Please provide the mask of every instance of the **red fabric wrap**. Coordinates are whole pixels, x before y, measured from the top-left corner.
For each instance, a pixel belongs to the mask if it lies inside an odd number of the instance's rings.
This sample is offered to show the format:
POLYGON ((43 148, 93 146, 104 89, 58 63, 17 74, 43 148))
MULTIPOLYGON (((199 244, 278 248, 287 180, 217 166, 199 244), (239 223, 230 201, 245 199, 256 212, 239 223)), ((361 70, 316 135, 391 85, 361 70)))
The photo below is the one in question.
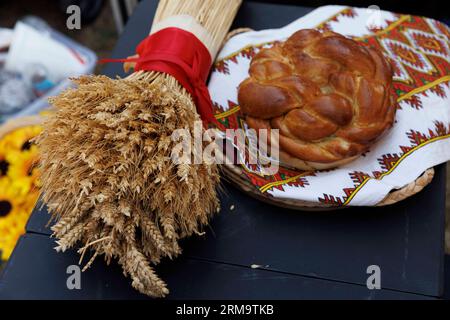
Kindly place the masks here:
POLYGON ((136 62, 135 71, 143 70, 146 71, 156 71, 166 73, 171 75, 192 95, 199 114, 204 122, 217 123, 212 111, 212 103, 206 83, 212 61, 209 51, 201 41, 193 34, 180 28, 170 27, 161 30, 145 38, 137 47, 138 58, 118 59, 104 59, 99 62, 136 62))

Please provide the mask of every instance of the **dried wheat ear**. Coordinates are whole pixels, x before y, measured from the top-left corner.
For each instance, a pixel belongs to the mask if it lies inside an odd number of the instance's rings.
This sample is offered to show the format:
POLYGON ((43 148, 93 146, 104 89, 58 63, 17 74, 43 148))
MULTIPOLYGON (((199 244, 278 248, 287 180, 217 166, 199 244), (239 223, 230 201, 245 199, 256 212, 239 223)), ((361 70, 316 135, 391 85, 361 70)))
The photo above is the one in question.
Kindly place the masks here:
POLYGON ((215 164, 175 165, 170 158, 171 151, 175 143, 171 138, 172 131, 181 128, 193 129, 194 121, 200 120, 191 98, 172 76, 151 72, 137 72, 125 79, 113 80, 104 76, 84 76, 74 80, 77 88, 67 90, 50 101, 56 110, 46 121, 43 133, 36 139, 41 151, 42 197, 56 222, 52 229, 57 240, 57 251, 63 251, 81 243, 81 261, 88 252, 94 252, 83 268, 88 269, 97 255, 103 255, 107 263, 116 258, 125 273, 131 277, 133 287, 145 294, 156 297, 165 296, 168 292, 166 285, 155 273, 150 264, 156 264, 164 257, 172 258, 180 254, 179 239, 199 232, 219 206, 216 190, 219 180, 218 168, 215 164))

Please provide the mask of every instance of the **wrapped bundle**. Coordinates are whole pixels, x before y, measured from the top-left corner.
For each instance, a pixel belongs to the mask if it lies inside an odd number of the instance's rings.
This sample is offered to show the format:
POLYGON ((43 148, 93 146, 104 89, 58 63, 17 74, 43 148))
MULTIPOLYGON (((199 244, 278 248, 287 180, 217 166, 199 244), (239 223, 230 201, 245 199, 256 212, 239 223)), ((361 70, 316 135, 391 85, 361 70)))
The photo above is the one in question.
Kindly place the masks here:
POLYGON ((143 293, 155 297, 164 297, 168 292, 166 285, 155 273, 151 264, 156 264, 164 257, 173 258, 182 252, 177 240, 195 233, 199 233, 210 217, 219 207, 216 191, 219 181, 218 167, 211 163, 192 164, 182 163, 176 164, 171 159, 171 152, 176 142, 171 139, 172 133, 179 128, 192 130, 197 119, 208 123, 213 119, 208 92, 205 83, 213 60, 235 16, 241 0, 160 0, 150 34, 137 48, 137 56, 124 61, 134 65, 134 73, 123 79, 113 79, 103 76, 84 76, 74 80, 76 88, 70 89, 51 99, 55 112, 49 115, 37 140, 41 153, 41 169, 42 199, 56 221, 52 228, 57 241, 56 251, 64 251, 78 243, 82 243, 80 262, 91 253, 83 269, 88 269, 97 255, 104 255, 106 262, 117 259, 125 274, 131 277, 133 287, 143 293))

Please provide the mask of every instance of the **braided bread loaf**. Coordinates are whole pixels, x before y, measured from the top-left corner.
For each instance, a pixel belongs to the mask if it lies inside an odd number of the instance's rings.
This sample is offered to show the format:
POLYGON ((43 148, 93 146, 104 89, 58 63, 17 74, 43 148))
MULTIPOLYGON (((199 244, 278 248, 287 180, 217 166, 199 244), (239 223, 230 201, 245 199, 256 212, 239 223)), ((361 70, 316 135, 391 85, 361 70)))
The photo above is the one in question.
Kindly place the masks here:
POLYGON ((267 49, 263 49, 252 59, 249 72, 250 76, 239 85, 238 100, 242 111, 246 117, 247 124, 254 129, 279 129, 279 145, 272 144, 279 149, 280 159, 282 163, 304 170, 332 168, 351 161, 367 150, 376 139, 392 126, 395 114, 395 106, 391 95, 392 77, 392 70, 390 65, 378 50, 363 46, 354 41, 334 32, 321 32, 309 29, 296 32, 284 42, 267 49))

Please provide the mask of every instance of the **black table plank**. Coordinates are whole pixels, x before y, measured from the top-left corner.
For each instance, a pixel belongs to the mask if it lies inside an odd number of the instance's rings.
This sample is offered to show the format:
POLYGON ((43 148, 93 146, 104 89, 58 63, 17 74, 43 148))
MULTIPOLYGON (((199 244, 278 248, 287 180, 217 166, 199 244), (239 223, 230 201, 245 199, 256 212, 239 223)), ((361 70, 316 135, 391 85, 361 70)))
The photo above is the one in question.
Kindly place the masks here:
POLYGON ((444 249, 445 179, 445 166, 438 166, 433 182, 420 193, 398 204, 383 208, 352 208, 333 212, 313 213, 282 209, 254 200, 227 184, 228 196, 222 196, 223 212, 214 219, 204 239, 189 239, 184 245, 184 254, 187 256, 248 266, 252 264, 267 265, 267 269, 288 272, 356 283, 365 284, 367 277, 366 270, 369 265, 377 265, 381 268, 382 280, 382 287, 411 292, 438 296, 442 294, 444 249), (234 210, 228 210, 233 204, 234 210))
POLYGON ((34 208, 32 213, 26 224, 25 229, 27 233, 33 233, 42 234, 50 236, 52 232, 50 228, 53 223, 50 220, 51 217, 47 210, 46 206, 42 206, 42 202, 38 202, 34 208))
MULTIPOLYGON (((169 261, 159 266, 158 272, 167 283, 171 291, 168 299, 431 299, 429 297, 388 290, 369 290, 363 286, 355 285, 249 268, 184 258, 169 261)), ((0 281, 0 299, 149 299, 131 288, 129 279, 124 277, 119 266, 115 264, 107 266, 101 258, 96 260, 90 269, 81 274, 81 289, 68 289, 66 283, 70 275, 66 271, 68 266, 77 264, 79 256, 74 250, 59 254, 54 251, 54 240, 43 235, 27 234, 21 237, 0 281)))
MULTIPOLYGON (((267 265, 267 269, 361 284, 365 284, 367 266, 373 264, 380 265, 382 274, 382 287, 435 296, 442 294, 445 196, 445 165, 437 166, 436 175, 431 184, 419 194, 396 205, 382 208, 354 208, 335 212, 317 213, 305 213, 282 209, 256 201, 226 183, 227 194, 222 196, 223 210, 212 222, 212 226, 204 238, 192 238, 184 243, 184 256, 244 266, 254 264, 267 265), (236 206, 234 212, 227 209, 232 205, 236 206)), ((245 2, 239 12, 233 27, 247 26, 256 29, 282 26, 308 12, 309 8, 260 4, 245 2)), ((123 57, 133 54, 135 45, 146 35, 148 29, 141 26, 151 24, 150 17, 155 7, 155 1, 143 1, 129 22, 113 53, 113 57, 123 57)), ((26 227, 29 232, 50 234, 44 226, 48 218, 45 212, 35 211, 26 227)), ((112 76, 122 73, 120 64, 110 64, 105 69, 105 74, 112 76)))
MULTIPOLYGON (((315 213, 287 210, 271 206, 253 199, 226 183, 226 194, 222 195, 222 212, 214 218, 204 237, 195 237, 184 242, 184 256, 245 266, 256 264, 266 266, 266 269, 361 284, 365 284, 367 278, 366 267, 373 264, 380 266, 382 275, 382 287, 398 290, 435 296, 440 296, 442 291, 443 241, 444 207, 445 195, 442 190, 445 186, 445 166, 438 166, 433 182, 420 193, 398 204, 383 208, 353 208, 332 212, 315 213), (234 204, 234 210, 228 210, 234 204)), ((48 213, 44 210, 36 209, 29 221, 27 227, 27 232, 50 234, 50 230, 44 226, 48 220, 48 213)))
POLYGON ((442 298, 446 300, 450 300, 450 255, 445 255, 444 262, 444 287, 443 294, 442 298))

